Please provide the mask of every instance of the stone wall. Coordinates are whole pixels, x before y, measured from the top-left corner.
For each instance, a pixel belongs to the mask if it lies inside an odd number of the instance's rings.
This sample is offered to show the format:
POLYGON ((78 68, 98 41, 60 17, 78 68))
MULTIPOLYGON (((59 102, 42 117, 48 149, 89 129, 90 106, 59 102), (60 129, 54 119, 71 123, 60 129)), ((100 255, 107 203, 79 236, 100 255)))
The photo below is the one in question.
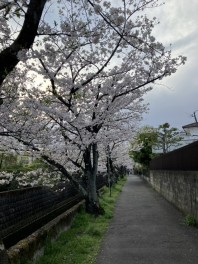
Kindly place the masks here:
POLYGON ((172 203, 186 214, 194 215, 198 223, 198 171, 184 171, 164 170, 150 170, 150 179, 149 181, 153 188, 165 197, 169 201, 172 203))

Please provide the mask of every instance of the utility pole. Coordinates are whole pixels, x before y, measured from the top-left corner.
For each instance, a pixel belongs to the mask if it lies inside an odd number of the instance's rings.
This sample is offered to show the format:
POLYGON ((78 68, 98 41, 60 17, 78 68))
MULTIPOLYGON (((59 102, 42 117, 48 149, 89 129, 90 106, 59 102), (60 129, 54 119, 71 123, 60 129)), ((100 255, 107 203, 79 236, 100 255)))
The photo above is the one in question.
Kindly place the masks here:
POLYGON ((108 177, 109 191, 109 195, 111 198, 111 184, 112 186, 111 177, 111 173, 110 169, 111 171, 110 166, 110 147, 111 146, 107 145, 107 169, 108 177))
POLYGON ((192 115, 194 118, 196 123, 198 123, 197 118, 195 113, 198 111, 197 109, 196 111, 194 111, 192 115))

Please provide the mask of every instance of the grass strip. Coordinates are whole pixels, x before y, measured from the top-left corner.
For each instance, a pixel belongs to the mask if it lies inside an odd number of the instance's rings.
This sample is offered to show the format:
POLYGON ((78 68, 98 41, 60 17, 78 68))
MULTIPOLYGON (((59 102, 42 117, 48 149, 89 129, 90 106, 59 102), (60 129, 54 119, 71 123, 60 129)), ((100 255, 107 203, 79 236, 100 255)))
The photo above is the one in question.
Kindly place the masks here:
MULTIPOLYGON (((100 247, 102 239, 113 216, 114 209, 117 196, 119 195, 126 180, 126 178, 122 178, 117 184, 112 187, 112 193, 110 198, 109 193, 109 189, 105 186, 103 193, 100 198, 100 202, 102 206, 105 210, 105 214, 98 217, 95 217, 86 213, 83 209, 77 214, 72 225, 70 229, 60 234, 56 241, 52 242, 47 242, 44 251, 44 255, 37 260, 35 264, 88 264, 92 264, 94 263, 100 247)), ((30 264, 33 262, 29 262, 25 264, 30 264)))

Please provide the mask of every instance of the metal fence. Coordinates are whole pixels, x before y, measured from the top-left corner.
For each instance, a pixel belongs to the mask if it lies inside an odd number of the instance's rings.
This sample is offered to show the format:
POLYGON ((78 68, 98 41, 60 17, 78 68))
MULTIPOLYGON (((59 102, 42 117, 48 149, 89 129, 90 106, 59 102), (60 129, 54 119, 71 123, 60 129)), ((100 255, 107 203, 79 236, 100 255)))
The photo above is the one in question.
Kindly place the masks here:
MULTIPOLYGON (((44 187, 36 187, 13 191, 1 192, 0 195, 0 243, 2 241, 6 249, 10 247, 16 243, 20 240, 26 237, 38 229, 82 200, 83 200, 83 196, 69 183, 65 183, 65 184, 58 187, 64 187, 64 191, 60 192, 54 192, 54 191, 44 187)), ((98 189, 105 185, 106 181, 105 177, 102 175, 97 176, 97 187, 98 189)))
POLYGON ((153 159, 150 163, 150 170, 164 170, 193 171, 198 171, 198 141, 195 142, 183 147, 168 153, 160 155, 160 156, 153 159))

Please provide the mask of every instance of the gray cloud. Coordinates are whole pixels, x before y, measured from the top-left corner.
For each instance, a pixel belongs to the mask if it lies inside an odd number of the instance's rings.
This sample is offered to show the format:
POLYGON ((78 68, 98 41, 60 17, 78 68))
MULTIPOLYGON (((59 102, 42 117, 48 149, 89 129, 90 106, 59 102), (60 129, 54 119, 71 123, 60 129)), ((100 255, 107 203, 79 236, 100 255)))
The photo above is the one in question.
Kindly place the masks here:
POLYGON ((151 104, 149 113, 144 115, 143 125, 147 124, 157 126, 165 122, 169 122, 173 126, 175 126, 181 129, 183 125, 194 122, 194 119, 190 116, 194 111, 198 109, 198 33, 197 18, 198 4, 198 0, 193 0, 189 2, 185 0, 167 0, 165 6, 160 7, 158 11, 156 10, 154 15, 159 18, 161 22, 154 33, 158 40, 163 42, 164 45, 168 46, 170 42, 172 45, 173 55, 182 55, 187 56, 187 63, 179 68, 177 72, 173 76, 166 78, 161 82, 162 86, 156 86, 150 93, 145 96, 145 101, 151 104))

